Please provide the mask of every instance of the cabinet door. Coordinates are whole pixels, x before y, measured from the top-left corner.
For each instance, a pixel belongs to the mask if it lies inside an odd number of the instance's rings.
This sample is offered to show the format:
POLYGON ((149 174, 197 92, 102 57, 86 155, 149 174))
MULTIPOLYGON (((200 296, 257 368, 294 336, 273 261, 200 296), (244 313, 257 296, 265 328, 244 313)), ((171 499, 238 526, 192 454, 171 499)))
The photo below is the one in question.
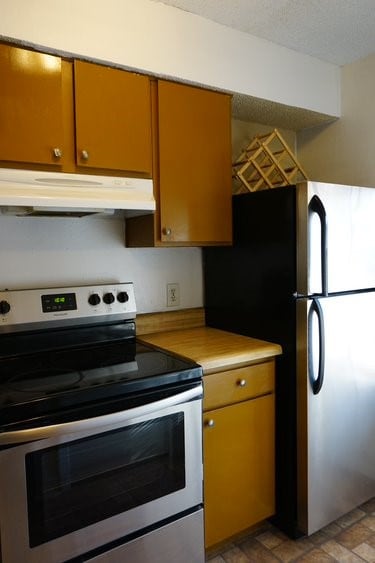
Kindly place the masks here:
POLYGON ((87 167, 119 170, 138 173, 151 177, 151 104, 150 81, 148 77, 135 74, 121 70, 79 61, 74 61, 76 140, 76 153, 77 165, 87 167))
POLYGON ((62 154, 63 140, 62 83, 61 57, 49 55, 7 45, 0 45, 0 160, 7 162, 27 163, 49 165, 61 165, 62 159, 59 155, 59 150, 62 154))
POLYGON ((161 238, 162 242, 183 242, 198 243, 203 242, 223 243, 231 241, 231 156, 230 109, 231 99, 229 95, 159 80, 158 87, 160 193, 160 216, 161 238))
POLYGON ((205 540, 207 548, 261 521, 274 513, 274 393, 262 397, 204 413, 204 488, 205 510, 205 540))

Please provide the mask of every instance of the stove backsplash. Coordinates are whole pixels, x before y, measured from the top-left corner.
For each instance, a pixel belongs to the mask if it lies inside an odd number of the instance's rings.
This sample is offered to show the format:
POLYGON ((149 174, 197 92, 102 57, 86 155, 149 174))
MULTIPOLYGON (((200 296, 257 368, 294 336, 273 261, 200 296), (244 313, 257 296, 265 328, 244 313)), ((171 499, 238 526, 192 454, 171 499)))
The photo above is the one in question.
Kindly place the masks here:
POLYGON ((167 283, 180 283, 180 308, 201 307, 203 303, 203 281, 201 248, 189 248, 129 249, 125 247, 124 221, 120 219, 80 218, 22 218, 1 216, 0 221, 0 289, 15 289, 127 281, 132 281, 134 285, 138 313, 168 310, 166 300, 167 293, 166 288, 167 283))

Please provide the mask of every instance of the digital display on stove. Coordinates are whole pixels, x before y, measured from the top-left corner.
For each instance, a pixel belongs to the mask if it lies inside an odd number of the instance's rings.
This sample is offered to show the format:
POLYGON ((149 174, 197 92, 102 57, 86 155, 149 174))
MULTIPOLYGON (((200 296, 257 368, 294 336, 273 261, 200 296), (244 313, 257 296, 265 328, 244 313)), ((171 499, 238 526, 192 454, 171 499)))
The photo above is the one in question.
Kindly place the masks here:
POLYGON ((76 293, 67 293, 65 294, 55 294, 43 295, 41 296, 42 304, 42 311, 46 313, 53 312, 73 310, 77 310, 76 297, 76 293))

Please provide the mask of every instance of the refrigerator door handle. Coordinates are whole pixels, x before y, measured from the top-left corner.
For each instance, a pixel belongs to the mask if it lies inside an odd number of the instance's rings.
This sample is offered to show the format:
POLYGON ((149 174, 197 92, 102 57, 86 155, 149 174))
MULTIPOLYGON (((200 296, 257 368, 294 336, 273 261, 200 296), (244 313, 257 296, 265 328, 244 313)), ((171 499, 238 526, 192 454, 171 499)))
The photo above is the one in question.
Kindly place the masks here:
POLYGON ((320 219, 321 229, 321 267, 322 289, 322 295, 327 296, 328 294, 328 271, 327 264, 328 260, 327 237, 327 218, 325 209, 323 204, 320 198, 315 194, 311 199, 308 206, 310 213, 316 213, 320 219))
POLYGON ((325 363, 325 341, 324 318, 322 308, 318 300, 313 299, 308 314, 308 367, 309 379, 314 395, 317 395, 320 391, 322 387, 324 379, 325 363), (317 315, 319 332, 319 355, 318 376, 315 378, 313 362, 313 325, 312 327, 314 313, 317 315))

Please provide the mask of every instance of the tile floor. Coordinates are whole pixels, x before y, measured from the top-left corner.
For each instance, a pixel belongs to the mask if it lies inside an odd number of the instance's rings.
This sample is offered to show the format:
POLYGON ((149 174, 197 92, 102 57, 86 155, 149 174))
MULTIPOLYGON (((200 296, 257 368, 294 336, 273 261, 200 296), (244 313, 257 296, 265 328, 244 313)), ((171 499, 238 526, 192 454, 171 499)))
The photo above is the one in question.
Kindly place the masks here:
POLYGON ((208 552, 207 563, 245 563, 310 562, 323 563, 327 562, 352 563, 360 563, 364 561, 368 563, 375 563, 375 497, 373 499, 356 509, 309 537, 294 540, 290 539, 276 528, 267 523, 251 533, 223 547, 219 550, 208 552))

